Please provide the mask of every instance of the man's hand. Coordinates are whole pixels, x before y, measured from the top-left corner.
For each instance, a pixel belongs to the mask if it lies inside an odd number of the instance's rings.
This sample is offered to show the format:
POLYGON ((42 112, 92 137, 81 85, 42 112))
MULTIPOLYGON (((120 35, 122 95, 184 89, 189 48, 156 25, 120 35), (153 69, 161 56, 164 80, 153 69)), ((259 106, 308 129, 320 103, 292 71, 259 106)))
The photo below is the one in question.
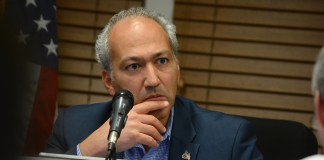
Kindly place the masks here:
MULTIPOLYGON (((121 152, 129 149, 137 144, 141 144, 145 145, 149 147, 158 147, 158 142, 162 141, 163 137, 162 135, 166 130, 165 126, 155 117, 152 115, 147 114, 156 111, 168 107, 169 103, 166 101, 147 101, 136 105, 135 104, 128 114, 128 118, 125 126, 121 133, 121 134, 117 141, 116 148, 116 152, 121 152)), ((107 120, 102 126, 95 131, 82 142, 80 144, 80 149, 83 156, 88 156, 105 157, 107 153, 108 142, 107 140, 109 129, 109 120, 107 120)))

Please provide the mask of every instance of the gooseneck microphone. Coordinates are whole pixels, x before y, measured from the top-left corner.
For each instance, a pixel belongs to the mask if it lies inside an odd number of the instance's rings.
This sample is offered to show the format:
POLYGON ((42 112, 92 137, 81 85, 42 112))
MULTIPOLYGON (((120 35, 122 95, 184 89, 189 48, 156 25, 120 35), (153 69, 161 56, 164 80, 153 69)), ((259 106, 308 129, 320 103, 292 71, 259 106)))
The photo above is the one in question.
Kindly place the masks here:
POLYGON ((106 159, 107 160, 115 160, 115 145, 121 133, 121 131, 124 127, 127 120, 127 115, 129 111, 130 111, 134 104, 134 100, 133 96, 131 92, 127 90, 119 90, 114 96, 112 100, 112 112, 110 120, 110 126, 108 138, 108 153, 106 159))

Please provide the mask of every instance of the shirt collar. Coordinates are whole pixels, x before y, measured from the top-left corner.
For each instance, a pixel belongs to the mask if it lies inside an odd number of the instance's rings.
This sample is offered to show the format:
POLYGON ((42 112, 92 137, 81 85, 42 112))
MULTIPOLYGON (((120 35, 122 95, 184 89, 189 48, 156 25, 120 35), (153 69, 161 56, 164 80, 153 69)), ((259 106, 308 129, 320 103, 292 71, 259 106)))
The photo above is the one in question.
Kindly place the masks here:
POLYGON ((174 111, 174 107, 172 107, 170 113, 169 119, 167 124, 167 128, 165 129, 167 129, 165 134, 163 135, 163 139, 164 141, 167 137, 169 141, 171 137, 171 132, 173 123, 174 111))

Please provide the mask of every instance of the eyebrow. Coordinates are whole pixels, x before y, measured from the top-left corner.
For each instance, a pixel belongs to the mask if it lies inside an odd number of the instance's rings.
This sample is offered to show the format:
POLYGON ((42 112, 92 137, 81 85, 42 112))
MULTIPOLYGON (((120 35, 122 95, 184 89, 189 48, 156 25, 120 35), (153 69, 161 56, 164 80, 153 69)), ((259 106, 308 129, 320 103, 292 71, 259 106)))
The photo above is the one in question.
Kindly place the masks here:
MULTIPOLYGON (((122 65, 124 64, 128 61, 134 61, 138 62, 139 61, 143 61, 144 59, 143 57, 137 56, 132 56, 128 57, 124 59, 119 63, 122 65)), ((168 54, 168 53, 172 54, 172 52, 170 52, 167 50, 163 50, 159 52, 158 52, 153 55, 153 59, 154 58, 158 57, 164 54, 168 54)))
MULTIPOLYGON (((168 50, 162 50, 162 51, 156 53, 153 57, 155 58, 158 57, 164 54, 168 54, 169 52, 168 50)), ((170 54, 173 54, 170 52, 170 54)), ((172 56, 172 55, 171 55, 172 56)))

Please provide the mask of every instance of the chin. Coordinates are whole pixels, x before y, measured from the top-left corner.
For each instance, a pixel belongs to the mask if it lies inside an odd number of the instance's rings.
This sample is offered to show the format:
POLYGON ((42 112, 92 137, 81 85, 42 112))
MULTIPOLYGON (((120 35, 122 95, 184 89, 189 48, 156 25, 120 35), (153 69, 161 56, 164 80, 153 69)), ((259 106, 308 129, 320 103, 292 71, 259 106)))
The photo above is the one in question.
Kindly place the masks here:
POLYGON ((155 117, 160 120, 163 119, 164 116, 163 115, 162 110, 159 110, 151 112, 149 114, 154 116, 155 117))
POLYGON ((163 110, 160 110, 152 112, 149 113, 149 114, 154 116, 155 117, 162 123, 165 125, 167 125, 163 123, 167 123, 168 119, 167 120, 168 114, 164 112, 166 112, 166 109, 163 110))

